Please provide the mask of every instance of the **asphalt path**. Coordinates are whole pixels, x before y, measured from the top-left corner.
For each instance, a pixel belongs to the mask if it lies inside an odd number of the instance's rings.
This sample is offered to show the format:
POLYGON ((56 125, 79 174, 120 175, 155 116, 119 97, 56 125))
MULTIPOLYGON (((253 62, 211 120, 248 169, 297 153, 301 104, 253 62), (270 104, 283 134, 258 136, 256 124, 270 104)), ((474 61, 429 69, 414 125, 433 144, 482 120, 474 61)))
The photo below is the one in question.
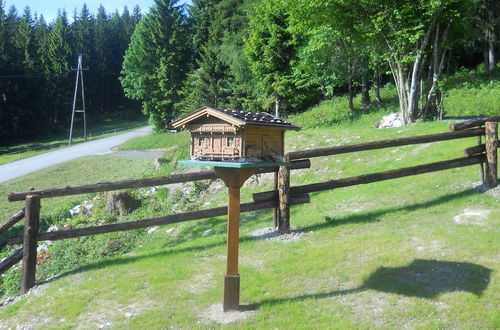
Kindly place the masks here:
POLYGON ((50 166, 85 156, 94 155, 102 155, 111 153, 113 148, 130 139, 135 137, 148 135, 151 131, 153 127, 149 126, 137 130, 105 138, 77 144, 72 146, 49 152, 27 158, 2 165, 0 165, 0 182, 2 182, 21 176, 46 168, 50 166))

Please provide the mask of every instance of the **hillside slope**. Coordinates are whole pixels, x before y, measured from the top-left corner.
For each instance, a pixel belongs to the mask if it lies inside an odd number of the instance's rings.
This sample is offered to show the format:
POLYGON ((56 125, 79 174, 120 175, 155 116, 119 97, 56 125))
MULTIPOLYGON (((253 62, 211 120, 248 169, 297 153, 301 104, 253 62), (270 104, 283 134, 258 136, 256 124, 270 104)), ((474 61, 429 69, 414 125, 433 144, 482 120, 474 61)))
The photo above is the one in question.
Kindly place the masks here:
MULTIPOLYGON (((227 325, 236 328, 391 328, 492 328, 500 326, 500 314, 498 310, 500 258, 498 252, 500 209, 498 193, 482 193, 473 187, 478 180, 478 167, 474 166, 312 194, 310 204, 293 207, 291 213, 293 237, 285 240, 257 234, 271 225, 271 211, 252 212, 242 215, 240 254, 241 301, 252 312, 249 318, 227 325)), ((159 228, 141 237, 138 246, 124 255, 90 262, 67 272, 40 286, 24 297, 0 308, 1 328, 19 327, 42 328, 106 327, 121 328, 203 328, 220 326, 205 317, 209 308, 222 301, 222 282, 225 265, 225 220, 221 217, 159 228)), ((312 169, 293 171, 292 185, 302 184, 461 157, 463 148, 477 144, 473 138, 312 159, 312 169)), ((375 129, 371 126, 387 109, 358 117, 354 122, 324 125, 287 134, 288 151, 447 131, 447 123, 420 123, 401 128, 375 129)), ((198 207, 206 208, 225 204, 225 190, 219 181, 199 188, 192 202, 198 207)), ((270 189, 271 183, 263 177, 243 187, 242 202, 249 201, 252 193, 270 189)), ((157 203, 163 198, 170 201, 173 197, 160 188, 155 195, 157 203)), ((135 214, 136 219, 144 216, 144 210, 135 214)), ((291 120, 304 125, 299 116, 291 120)), ((78 240, 69 240, 67 244, 77 244, 78 240)))

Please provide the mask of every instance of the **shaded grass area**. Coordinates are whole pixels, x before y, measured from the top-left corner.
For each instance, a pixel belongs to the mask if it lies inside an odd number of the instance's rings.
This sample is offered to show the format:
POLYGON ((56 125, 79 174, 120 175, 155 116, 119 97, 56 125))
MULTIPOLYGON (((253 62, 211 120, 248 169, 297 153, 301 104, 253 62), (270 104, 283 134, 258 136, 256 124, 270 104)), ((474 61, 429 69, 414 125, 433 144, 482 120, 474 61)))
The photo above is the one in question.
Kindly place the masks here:
MULTIPOLYGON (((292 207, 291 224, 301 233, 300 240, 286 243, 253 238, 252 231, 271 225, 271 211, 252 212, 242 215, 240 252, 241 302, 257 312, 254 317, 226 327, 233 328, 427 328, 494 328, 500 326, 500 315, 496 303, 500 301, 498 244, 500 209, 499 201, 471 188, 478 179, 478 166, 474 166, 311 194, 311 204, 292 207), (466 210, 482 210, 486 216, 456 221, 466 210)), ((29 295, 15 303, 0 307, 0 318, 6 326, 24 326, 35 320, 40 328, 93 327, 109 323, 115 328, 217 328, 217 323, 200 323, 199 313, 222 299, 222 279, 225 261, 225 221, 223 217, 160 227, 155 233, 138 236, 138 243, 125 254, 69 267, 58 277, 43 286, 40 293, 29 295)), ((463 149, 476 144, 474 137, 458 140, 370 151, 312 159, 312 169, 293 171, 292 186, 460 157, 463 149)), ((421 123, 399 128, 373 129, 371 125, 387 111, 380 109, 360 116, 352 122, 317 126, 313 129, 287 133, 287 150, 297 150, 448 131, 446 123, 421 123)), ((178 210, 212 207, 226 203, 226 190, 216 182, 207 187, 201 187, 186 201, 162 189, 158 190, 149 204, 130 215, 138 218, 172 211, 174 200, 178 210)), ((251 183, 242 189, 242 202, 249 201, 252 193, 270 189, 271 182, 251 183)), ((173 147, 176 142, 168 141, 142 145, 168 144, 173 147)), ((81 244, 76 240, 68 240, 67 246, 81 244)), ((178 135, 169 135, 178 142, 178 135)))
MULTIPOLYGON (((54 166, 31 174, 4 182, 0 186, 0 216, 1 222, 25 206, 23 202, 8 202, 7 198, 8 192, 21 191, 26 191, 33 187, 39 189, 59 187, 140 177, 146 173, 150 173, 153 169, 153 162, 149 159, 139 159, 115 156, 89 156, 54 166)), ((68 240, 61 243, 59 253, 65 258, 57 258, 57 250, 52 257, 51 269, 39 272, 41 278, 57 274, 62 270, 70 269, 82 261, 81 255, 85 255, 88 261, 95 260, 96 256, 104 257, 106 255, 125 251, 135 244, 137 233, 118 233, 90 240, 85 252, 85 245, 80 245, 81 250, 75 247, 74 242, 68 240), (112 240, 121 242, 118 246, 112 246, 112 240)), ((41 231, 45 231, 52 225, 60 226, 68 222, 69 215, 69 209, 83 200, 91 198, 92 194, 42 199, 41 220, 41 231)), ((9 272, 0 279, 0 295, 12 294, 16 292, 19 284, 19 269, 9 272)), ((5 238, 22 235, 23 227, 22 221, 5 233, 0 236, 0 259, 10 254, 4 247, 5 238)), ((73 218, 72 225, 78 225, 73 218)))
MULTIPOLYGON (((34 141, 21 143, 10 145, 0 146, 0 165, 17 160, 26 158, 57 149, 63 148, 68 145, 68 141, 69 131, 62 134, 58 134, 47 138, 34 141)), ((110 136, 139 128, 147 125, 147 119, 140 117, 134 120, 127 120, 110 118, 93 122, 88 124, 87 132, 88 140, 93 140, 110 136)), ((80 143, 85 141, 83 137, 83 122, 76 122, 72 140, 72 144, 80 143)))

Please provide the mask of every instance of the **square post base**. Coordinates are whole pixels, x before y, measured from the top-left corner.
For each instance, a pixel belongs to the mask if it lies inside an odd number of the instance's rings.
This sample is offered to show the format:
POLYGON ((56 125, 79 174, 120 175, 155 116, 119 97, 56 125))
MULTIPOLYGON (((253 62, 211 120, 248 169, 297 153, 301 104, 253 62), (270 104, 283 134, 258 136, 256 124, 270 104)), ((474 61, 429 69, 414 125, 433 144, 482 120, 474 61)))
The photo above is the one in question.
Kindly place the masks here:
POLYGON ((240 275, 224 275, 224 286, 223 309, 224 312, 231 311, 239 311, 240 282, 240 275))

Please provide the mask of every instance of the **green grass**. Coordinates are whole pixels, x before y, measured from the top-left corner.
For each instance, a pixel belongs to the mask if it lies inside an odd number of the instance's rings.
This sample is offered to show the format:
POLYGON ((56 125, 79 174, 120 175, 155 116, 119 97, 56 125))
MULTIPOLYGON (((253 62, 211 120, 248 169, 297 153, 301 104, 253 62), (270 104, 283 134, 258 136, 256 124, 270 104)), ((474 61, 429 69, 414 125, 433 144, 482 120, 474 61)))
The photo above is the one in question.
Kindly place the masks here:
MULTIPOLYGON (((354 116, 350 115, 347 105, 347 101, 346 97, 336 97, 330 100, 323 101, 318 105, 305 112, 289 116, 288 118, 291 122, 304 128, 331 127, 339 125, 343 126, 350 125, 352 120, 356 120, 359 124, 360 120, 366 122, 367 120, 375 122, 380 119, 381 114, 386 114, 399 111, 398 105, 397 92, 394 86, 388 84, 381 89, 381 96, 384 102, 383 106, 379 107, 373 105, 368 109, 361 110, 361 100, 359 96, 354 98, 354 105, 355 109, 354 116)), ((374 99, 373 95, 370 96, 374 99)))
POLYGON ((189 147, 189 134, 186 130, 185 132, 171 134, 173 133, 153 133, 146 136, 138 137, 129 140, 119 146, 117 150, 145 150, 156 149, 167 150, 180 147, 189 147))
MULTIPOLYGON (((54 136, 29 142, 25 142, 12 145, 0 146, 0 165, 10 162, 26 158, 54 150, 63 148, 68 146, 68 141, 69 131, 63 134, 59 134, 54 136)), ((135 120, 117 120, 112 118, 88 124, 88 140, 94 140, 126 132, 147 125, 147 120, 143 118, 139 118, 135 120)), ((75 127, 74 136, 72 140, 72 144, 84 142, 82 123, 78 122, 75 127)))
POLYGON ((498 101, 500 98, 500 68, 488 73, 477 71, 464 71, 445 77, 440 84, 444 95, 444 107, 446 116, 476 116, 483 115, 485 116, 500 115, 500 108, 498 101))
MULTIPOLYGON (((500 293, 498 289, 500 264, 498 249, 500 202, 471 188, 478 179, 478 166, 474 166, 311 194, 311 204, 292 207, 291 224, 302 233, 300 240, 286 243, 255 239, 249 234, 254 230, 272 225, 270 210, 242 214, 240 252, 241 302, 256 310, 255 315, 249 319, 221 327, 250 329, 289 328, 494 328, 500 326, 500 293), (454 220, 466 210, 490 211, 484 218, 464 218, 464 224, 454 220)), ((216 328, 220 325, 199 321, 199 313, 222 299, 222 279, 225 267, 225 217, 220 217, 161 227, 154 233, 135 237, 139 242, 124 255, 98 259, 65 270, 63 274, 40 288, 38 294, 29 294, 16 302, 0 308, 0 318, 5 327, 24 326, 36 321, 36 326, 42 328, 95 327, 109 322, 115 328, 216 328)), ((457 140, 312 159, 312 169, 292 172, 292 186, 459 157, 464 148, 476 144, 475 138, 457 140)), ((400 128, 374 129, 371 125, 389 110, 381 109, 357 117, 352 122, 329 125, 325 124, 286 134, 288 151, 447 131, 447 123, 419 123, 400 128)), ((140 218, 165 212, 176 205, 178 210, 212 207, 226 203, 226 190, 216 181, 208 190, 200 186, 191 197, 170 195, 161 189, 151 197, 151 204, 136 211, 130 217, 140 218)), ((107 158, 100 166, 108 166, 109 175, 123 178, 133 176, 130 166, 114 165, 107 158)), ((270 189, 271 182, 246 185, 242 191, 242 202, 249 201, 252 193, 270 189)), ((171 139, 180 140, 177 135, 151 138, 162 142, 139 145, 155 148, 163 144, 173 146, 171 139)), ((26 179, 18 190, 23 190, 50 174, 26 179)), ((75 240, 67 240, 61 251, 81 243, 75 240)), ((304 125, 310 119, 297 116, 291 122, 304 125)), ((51 180, 39 186, 65 185, 51 180)), ((94 182, 102 178, 92 177, 77 180, 94 182)))

